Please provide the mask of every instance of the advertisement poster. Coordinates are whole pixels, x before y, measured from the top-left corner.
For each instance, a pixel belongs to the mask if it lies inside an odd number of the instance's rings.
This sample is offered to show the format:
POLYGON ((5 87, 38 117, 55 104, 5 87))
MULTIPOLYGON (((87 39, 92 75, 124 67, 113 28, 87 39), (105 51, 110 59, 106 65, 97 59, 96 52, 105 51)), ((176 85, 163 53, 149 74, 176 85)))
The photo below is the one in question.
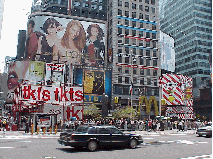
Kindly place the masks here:
POLYGON ((161 52, 161 69, 162 69, 173 72, 175 71, 175 56, 174 43, 174 39, 168 35, 162 32, 160 32, 160 36, 161 52))
POLYGON ((29 64, 29 79, 30 83, 34 85, 38 85, 42 83, 40 82, 44 80, 44 78, 45 63, 44 62, 36 61, 30 61, 29 64))
POLYGON ((8 75, 7 84, 8 91, 7 95, 6 100, 7 103, 11 103, 13 100, 14 94, 13 94, 15 89, 26 79, 28 79, 29 75, 29 61, 17 61, 9 63, 8 71, 8 75))
POLYGON ((109 98, 107 99, 111 99, 111 90, 112 82, 111 84, 112 79, 111 70, 91 70, 80 68, 78 68, 77 67, 75 75, 76 73, 75 83, 79 85, 83 85, 84 91, 84 103, 90 103, 92 102, 101 104, 101 97, 103 94, 104 92, 109 98))
POLYGON ((61 86, 62 83, 64 83, 64 76, 65 68, 65 64, 60 64, 46 63, 46 72, 45 81, 45 85, 54 86, 61 86))
POLYGON ((103 67, 105 60, 107 56, 105 53, 105 45, 106 27, 104 23, 97 23, 72 19, 55 17, 51 16, 35 16, 28 20, 28 25, 25 56, 26 60, 30 60, 43 61, 49 63, 55 62, 58 63, 63 63, 77 65, 82 65, 98 67, 103 67))

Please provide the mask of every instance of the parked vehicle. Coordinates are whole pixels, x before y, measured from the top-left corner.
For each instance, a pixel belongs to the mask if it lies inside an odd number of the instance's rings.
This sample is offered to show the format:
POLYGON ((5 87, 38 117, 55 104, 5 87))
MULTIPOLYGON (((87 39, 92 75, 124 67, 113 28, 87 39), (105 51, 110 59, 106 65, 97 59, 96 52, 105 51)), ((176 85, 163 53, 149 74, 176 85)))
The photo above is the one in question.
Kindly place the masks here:
POLYGON ((212 137, 212 124, 211 126, 207 126, 199 128, 197 130, 196 135, 197 133, 199 137, 200 136, 212 137))
POLYGON ((88 150, 93 151, 97 150, 99 146, 127 146, 133 149, 135 148, 142 143, 143 143, 142 136, 137 134, 129 134, 121 132, 121 131, 114 126, 79 126, 76 131, 72 132, 64 132, 60 134, 60 138, 58 140, 59 144, 66 146, 69 146, 77 148, 87 147, 88 150))

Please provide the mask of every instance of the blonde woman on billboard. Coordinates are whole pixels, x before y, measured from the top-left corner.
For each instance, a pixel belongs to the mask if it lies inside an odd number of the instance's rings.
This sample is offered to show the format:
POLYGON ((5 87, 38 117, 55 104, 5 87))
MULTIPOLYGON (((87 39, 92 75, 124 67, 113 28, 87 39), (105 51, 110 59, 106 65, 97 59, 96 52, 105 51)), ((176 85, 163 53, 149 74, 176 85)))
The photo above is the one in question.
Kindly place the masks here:
POLYGON ((59 51, 60 58, 60 62, 63 62, 75 64, 81 64, 82 54, 83 48, 85 47, 86 41, 86 34, 81 23, 80 22, 76 20, 71 20, 67 25, 66 31, 61 40, 61 43, 59 51))
POLYGON ((102 41, 104 36, 104 34, 102 28, 97 24, 92 24, 87 28, 87 32, 88 34, 85 48, 86 58, 85 62, 90 66, 103 66, 104 62, 104 42, 102 41))
POLYGON ((56 20, 53 18, 48 18, 43 25, 42 29, 45 33, 46 35, 39 38, 37 56, 36 55, 36 60, 42 61, 46 61, 46 62, 50 63, 53 61, 53 57, 54 55, 57 59, 58 57, 58 52, 59 42, 59 38, 57 34, 59 31, 63 30, 63 28, 61 24, 56 20))

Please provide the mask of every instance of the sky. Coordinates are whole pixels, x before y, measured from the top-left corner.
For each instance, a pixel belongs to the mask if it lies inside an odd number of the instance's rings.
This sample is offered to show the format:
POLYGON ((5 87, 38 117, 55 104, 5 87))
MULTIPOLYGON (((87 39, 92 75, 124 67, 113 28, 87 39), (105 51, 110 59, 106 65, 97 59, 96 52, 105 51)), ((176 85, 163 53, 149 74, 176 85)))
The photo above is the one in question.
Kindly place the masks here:
POLYGON ((5 60, 5 56, 9 56, 14 57, 17 55, 17 51, 18 37, 19 30, 27 30, 27 20, 31 10, 32 2, 34 0, 5 0, 4 7, 3 18, 1 34, 0 45, 0 72, 1 74, 4 70, 5 60))

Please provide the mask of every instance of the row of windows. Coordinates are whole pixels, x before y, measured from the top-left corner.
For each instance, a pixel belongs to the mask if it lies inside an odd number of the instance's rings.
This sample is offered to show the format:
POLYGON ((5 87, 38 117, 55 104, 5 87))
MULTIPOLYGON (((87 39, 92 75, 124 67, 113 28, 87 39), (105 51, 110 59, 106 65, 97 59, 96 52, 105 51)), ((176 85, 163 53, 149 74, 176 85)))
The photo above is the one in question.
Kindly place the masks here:
MULTIPOLYGON (((122 39, 118 39, 118 44, 120 45, 124 44, 128 44, 133 45, 146 47, 153 48, 157 48, 157 42, 155 41, 146 41, 133 39, 125 38, 125 40, 122 39)), ((136 48, 134 48, 132 49, 135 50, 136 53, 136 48)))
MULTIPOLYGON (((133 60, 133 64, 136 64, 148 66, 156 66, 157 68, 157 60, 153 60, 140 58, 135 59, 133 60)), ((127 57, 124 57, 118 56, 118 63, 123 63, 130 64, 131 62, 131 58, 127 57)))
POLYGON ((98 10, 96 9, 100 10, 104 10, 106 8, 104 6, 106 5, 98 4, 100 5, 95 4, 83 3, 82 4, 79 2, 74 2, 74 7, 81 7, 82 6, 84 8, 90 8, 94 10, 98 10))
MULTIPOLYGON (((133 86, 133 95, 147 95, 145 96, 159 95, 159 89, 157 88, 150 88, 138 87, 134 88, 133 86)), ((125 95, 129 95, 129 86, 115 85, 113 87, 114 91, 114 94, 125 95)))
POLYGON ((156 33, 152 33, 143 31, 135 30, 122 28, 118 27, 118 32, 117 30, 118 35, 122 35, 120 34, 125 35, 129 35, 141 37, 149 38, 154 39, 158 39, 156 37, 156 33))
MULTIPOLYGON (((133 68, 133 74, 136 75, 136 74, 139 75, 144 75, 157 76, 157 70, 143 69, 141 69, 133 68)), ((132 69, 127 67, 121 68, 123 67, 118 67, 118 72, 121 73, 129 74, 131 71, 130 69, 132 69)), ((134 78, 133 81, 135 84, 137 82, 137 78, 134 78)), ((130 82, 126 83, 129 84, 129 83, 130 82)))
MULTIPOLYGON (((157 79, 150 78, 146 78, 147 81, 145 82, 144 78, 140 78, 133 77, 133 84, 147 85, 145 84, 150 85, 157 86, 157 79), (139 82, 138 81, 139 78, 139 82)), ((131 83, 131 78, 129 77, 118 76, 118 83, 132 84, 131 83)))
MULTIPOLYGON (((211 54, 212 53, 212 49, 203 48, 199 48, 197 47, 196 49, 192 49, 188 50, 176 55, 176 60, 178 60, 178 58, 181 58, 187 55, 190 55, 196 52, 204 53, 208 53, 211 54)), ((204 60, 208 59, 208 55, 200 55, 196 56, 198 55, 194 55, 192 56, 192 60, 195 59, 206 59, 204 60)))
POLYGON ((118 47, 118 53, 124 53, 129 54, 129 53, 134 55, 138 55, 152 57, 157 57, 157 51, 155 50, 147 50, 141 49, 131 48, 131 49, 128 47, 118 47))
MULTIPOLYGON (((187 71, 187 73, 183 73, 184 75, 189 76, 198 75, 196 74, 208 75, 209 76, 210 75, 210 71, 208 70, 199 69, 197 70, 187 71)), ((195 87, 194 84, 193 87, 195 87)), ((181 70, 180 69, 180 71, 181 71, 181 70)))
POLYGON ((103 11, 100 12, 99 10, 99 12, 95 11, 82 10, 81 12, 81 9, 75 8, 74 9, 72 13, 74 16, 80 16, 88 18, 89 17, 90 18, 94 18, 104 20, 106 20, 107 17, 103 11))
MULTIPOLYGON (((199 68, 203 67, 206 68, 210 68, 210 67, 209 63, 203 62, 193 62, 195 63, 191 63, 187 65, 179 67, 178 69, 177 67, 177 72, 179 72, 189 69, 196 68, 194 67, 199 68)), ((210 70, 207 70, 202 72, 206 72, 204 73, 210 75, 210 70)), ((195 74, 197 74, 196 72, 195 74)))
POLYGON ((156 21, 156 17, 155 16, 151 16, 151 19, 149 14, 145 14, 145 16, 143 13, 137 12, 126 11, 124 10, 118 9, 118 13, 117 14, 122 16, 125 15, 126 17, 130 17, 139 19, 143 19, 147 20, 156 21))
MULTIPOLYGON (((190 57, 188 57, 184 59, 180 60, 177 62, 176 63, 177 65, 182 64, 186 62, 190 62, 188 61, 199 59, 204 60, 208 60, 209 59, 209 55, 206 55, 196 54, 190 57)), ((179 55, 178 57, 180 57, 179 55)))
POLYGON ((125 2, 124 6, 123 4, 122 6, 122 1, 118 1, 118 6, 123 7, 134 9, 138 9, 139 11, 143 11, 143 10, 147 12, 150 12, 151 10, 151 13, 155 13, 156 12, 154 7, 144 6, 144 7, 143 9, 143 5, 138 5, 134 3, 125 2), (130 5, 131 3, 131 7, 130 5))

